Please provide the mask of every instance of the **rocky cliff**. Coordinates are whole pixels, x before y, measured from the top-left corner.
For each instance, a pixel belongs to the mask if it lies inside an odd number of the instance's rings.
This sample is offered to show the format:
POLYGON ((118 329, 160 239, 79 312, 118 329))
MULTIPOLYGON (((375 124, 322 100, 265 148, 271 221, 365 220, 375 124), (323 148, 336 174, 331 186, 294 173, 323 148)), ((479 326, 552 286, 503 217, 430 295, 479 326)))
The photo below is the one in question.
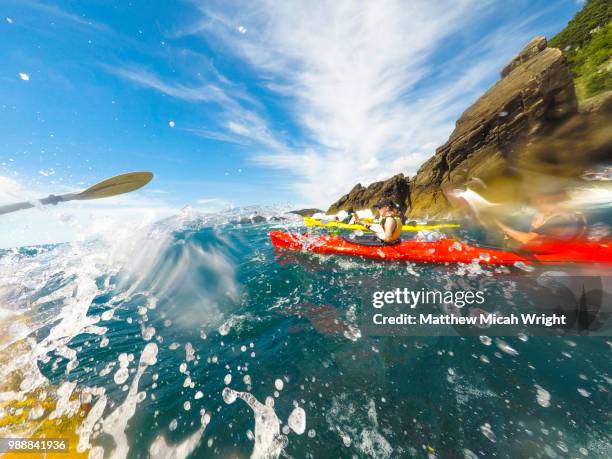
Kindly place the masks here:
POLYGON ((407 207, 406 216, 412 218, 440 217, 448 214, 451 209, 441 190, 462 186, 475 179, 491 193, 507 197, 517 193, 516 176, 526 169, 543 174, 577 174, 583 167, 609 155, 612 144, 611 135, 605 133, 605 126, 611 119, 610 103, 602 102, 597 107, 579 112, 572 75, 566 59, 560 50, 548 47, 545 37, 536 37, 513 59, 501 70, 501 79, 461 115, 447 142, 436 150, 435 154, 423 164, 415 176, 409 179, 399 174, 386 181, 374 183, 367 187, 358 185, 330 207, 329 212, 335 212, 342 209, 371 207, 381 196, 390 197, 407 207), (579 146, 580 154, 575 153, 579 146))
POLYGON ((385 181, 375 182, 364 188, 361 184, 355 185, 351 191, 342 197, 328 209, 327 213, 331 214, 336 213, 341 210, 373 208, 382 198, 391 198, 402 207, 403 212, 410 207, 409 194, 409 179, 400 173, 385 181))
POLYGON ((422 165, 411 183, 412 217, 448 212, 449 206, 442 192, 443 188, 462 186, 471 178, 477 178, 486 183, 499 177, 513 174, 512 166, 518 166, 518 154, 529 140, 546 133, 560 125, 561 121, 576 113, 577 104, 572 77, 567 63, 560 50, 547 47, 545 37, 535 37, 502 71, 502 78, 479 99, 462 114, 447 142, 436 150, 435 155, 422 165))

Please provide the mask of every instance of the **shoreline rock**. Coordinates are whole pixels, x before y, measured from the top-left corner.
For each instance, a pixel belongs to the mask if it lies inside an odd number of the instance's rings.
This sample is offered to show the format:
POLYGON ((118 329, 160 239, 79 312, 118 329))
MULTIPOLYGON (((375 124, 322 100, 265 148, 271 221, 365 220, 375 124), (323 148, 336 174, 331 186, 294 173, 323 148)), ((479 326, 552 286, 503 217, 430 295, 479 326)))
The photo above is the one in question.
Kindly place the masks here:
POLYGON ((307 209, 302 209, 294 210, 287 212, 290 213, 295 214, 304 217, 310 217, 315 214, 323 212, 323 210, 315 208, 305 208, 307 209))
POLYGON ((439 218, 453 211, 442 190, 464 186, 472 181, 479 183, 486 196, 504 199, 515 199, 524 191, 523 170, 536 171, 542 174, 580 175, 581 170, 609 155, 612 144, 612 134, 606 134, 602 129, 612 117, 607 101, 579 112, 572 73, 565 57, 559 49, 547 47, 546 38, 539 36, 531 40, 501 71, 501 78, 460 116, 447 142, 438 148, 433 156, 422 165, 414 177, 410 179, 400 173, 387 180, 373 183, 366 187, 359 184, 329 207, 328 214, 351 208, 370 208, 382 197, 390 197, 406 209, 405 216, 409 218, 439 218))
POLYGON ((401 172, 387 180, 372 183, 368 187, 364 187, 360 184, 355 185, 352 190, 330 206, 327 211, 328 214, 334 214, 342 210, 348 210, 352 208, 355 210, 368 208, 372 209, 382 198, 392 198, 400 207, 403 214, 410 204, 410 199, 409 180, 401 172))

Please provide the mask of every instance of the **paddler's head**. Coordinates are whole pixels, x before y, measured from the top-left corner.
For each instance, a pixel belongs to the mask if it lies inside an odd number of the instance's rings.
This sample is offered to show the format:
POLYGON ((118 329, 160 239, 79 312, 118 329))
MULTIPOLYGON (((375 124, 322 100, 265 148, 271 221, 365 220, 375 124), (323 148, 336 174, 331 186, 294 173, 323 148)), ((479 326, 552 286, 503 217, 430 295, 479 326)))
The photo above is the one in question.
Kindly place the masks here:
POLYGON ((383 198, 377 203, 375 207, 377 208, 380 215, 382 216, 389 215, 395 213, 396 205, 393 201, 393 200, 387 198, 383 198))

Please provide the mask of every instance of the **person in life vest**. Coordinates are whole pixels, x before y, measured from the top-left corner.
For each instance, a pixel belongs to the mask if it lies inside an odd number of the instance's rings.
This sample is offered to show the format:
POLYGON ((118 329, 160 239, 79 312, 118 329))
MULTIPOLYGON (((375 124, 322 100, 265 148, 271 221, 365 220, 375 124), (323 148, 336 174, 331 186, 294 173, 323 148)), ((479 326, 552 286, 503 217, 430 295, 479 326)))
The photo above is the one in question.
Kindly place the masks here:
MULTIPOLYGON (((383 199, 375 206, 378 210, 379 214, 379 220, 377 224, 363 223, 363 225, 374 232, 375 236, 373 240, 383 244, 392 244, 398 242, 400 238, 402 230, 402 221, 398 214, 398 206, 390 199, 383 199)), ((360 223, 357 219, 355 223, 360 223)), ((354 241, 358 243, 363 243, 359 241, 354 241)))
POLYGON ((345 218, 341 220, 342 223, 351 224, 355 223, 355 219, 357 218, 357 215, 353 208, 349 208, 347 211, 347 214, 345 218))
POLYGON ((557 188, 545 191, 533 197, 532 199, 536 212, 528 231, 521 231, 513 228, 495 219, 495 224, 511 239, 523 245, 532 245, 548 241, 567 242, 583 238, 587 228, 587 222, 583 213, 569 208, 566 204, 569 198, 565 190, 557 188))

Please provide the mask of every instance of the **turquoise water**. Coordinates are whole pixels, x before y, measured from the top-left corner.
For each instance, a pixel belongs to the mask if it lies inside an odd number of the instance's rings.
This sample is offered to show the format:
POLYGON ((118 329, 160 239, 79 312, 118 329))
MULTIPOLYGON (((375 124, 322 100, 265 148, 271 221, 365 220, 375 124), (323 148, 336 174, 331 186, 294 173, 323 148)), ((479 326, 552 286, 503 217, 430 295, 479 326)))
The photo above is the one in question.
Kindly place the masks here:
MULTIPOLYGON (((2 377, 19 379, 12 397, 24 397, 42 388, 68 408, 60 394, 70 392, 84 403, 81 438, 95 447, 92 456, 143 457, 185 457, 312 457, 610 457, 610 338, 601 337, 409 337, 369 337, 359 332, 360 303, 354 278, 401 278, 405 286, 443 286, 449 283, 475 282, 495 288, 506 301, 521 301, 515 284, 522 273, 490 267, 471 275, 455 266, 418 266, 274 252, 267 231, 287 223, 222 224, 211 218, 183 217, 163 222, 136 235, 4 252, 0 260, 3 345, 2 377), (5 354, 19 344, 20 354, 5 354)), ((64 411, 78 417, 79 409, 64 411)), ((52 416, 48 410, 39 419, 52 416)))

